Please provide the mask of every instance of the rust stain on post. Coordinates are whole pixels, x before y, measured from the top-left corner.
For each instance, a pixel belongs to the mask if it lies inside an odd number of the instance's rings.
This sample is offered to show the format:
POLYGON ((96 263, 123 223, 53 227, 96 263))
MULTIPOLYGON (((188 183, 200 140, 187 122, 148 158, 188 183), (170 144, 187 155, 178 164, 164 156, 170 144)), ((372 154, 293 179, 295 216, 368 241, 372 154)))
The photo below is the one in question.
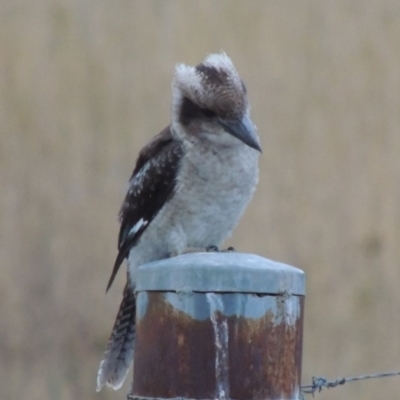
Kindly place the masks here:
MULTIPOLYGON (((184 397, 194 399, 217 399, 215 330, 210 317, 198 318, 173 306, 166 298, 166 292, 147 292, 148 300, 145 313, 137 320, 137 330, 134 371, 134 395, 138 396, 163 398, 184 397)), ((265 295, 273 306, 259 317, 253 318, 236 312, 230 315, 220 310, 216 311, 214 316, 217 324, 226 321, 228 326, 228 361, 226 366, 229 386, 227 398, 241 400, 260 399, 296 399, 300 385, 301 373, 304 296, 265 295)), ((204 310, 207 304, 205 293, 198 294, 198 308, 204 310)), ((262 296, 238 293, 241 299, 253 296, 252 301, 262 300, 262 296)), ((216 296, 232 296, 225 298, 226 302, 231 301, 234 294, 220 293, 216 296)))
POLYGON ((146 397, 158 397, 167 398, 179 397, 211 399, 214 395, 215 385, 214 359, 215 354, 213 330, 209 321, 199 321, 191 318, 183 312, 177 310, 166 301, 163 292, 148 292, 148 304, 145 316, 137 323, 137 330, 135 356, 134 393, 146 397))
POLYGON ((296 399, 301 379, 302 344, 304 298, 300 295, 300 314, 294 324, 288 324, 284 317, 279 324, 275 322, 276 316, 270 313, 259 319, 240 318, 235 317, 228 319, 229 337, 230 398, 235 399, 296 399))

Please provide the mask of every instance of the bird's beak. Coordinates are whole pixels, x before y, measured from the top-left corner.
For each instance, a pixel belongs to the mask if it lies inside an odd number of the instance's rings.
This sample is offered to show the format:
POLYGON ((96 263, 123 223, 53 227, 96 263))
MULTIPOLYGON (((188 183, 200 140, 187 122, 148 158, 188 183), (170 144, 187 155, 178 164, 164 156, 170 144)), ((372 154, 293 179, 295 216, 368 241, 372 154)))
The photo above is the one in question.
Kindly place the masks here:
POLYGON ((244 143, 252 148, 261 152, 262 151, 256 131, 256 129, 250 118, 246 115, 240 120, 231 120, 219 119, 219 122, 224 129, 238 139, 244 143))

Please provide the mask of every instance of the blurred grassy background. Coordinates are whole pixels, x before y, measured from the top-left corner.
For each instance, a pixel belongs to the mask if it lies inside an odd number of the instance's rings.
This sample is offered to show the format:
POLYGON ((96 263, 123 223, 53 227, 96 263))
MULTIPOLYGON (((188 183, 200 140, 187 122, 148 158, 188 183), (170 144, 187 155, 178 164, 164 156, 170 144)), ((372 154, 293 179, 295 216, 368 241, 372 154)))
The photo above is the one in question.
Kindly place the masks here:
MULTIPOLYGON (((141 146, 169 122, 172 77, 176 62, 199 63, 206 54, 224 49, 232 58, 248 87, 253 119, 258 126, 264 151, 258 192, 230 243, 242 251, 253 252, 303 268, 308 273, 303 370, 304 383, 309 383, 312 375, 338 377, 400 368, 400 44, 400 3, 396 0, 360 2, 351 0, 323 1, 154 1, 3 0, 0 6, 0 269, 0 399, 125 399, 129 382, 121 391, 94 393, 96 372, 118 308, 125 274, 121 274, 107 297, 103 294, 116 253, 117 215, 136 156, 141 146)), ((355 383, 317 395, 319 399, 399 399, 400 378, 355 383)))

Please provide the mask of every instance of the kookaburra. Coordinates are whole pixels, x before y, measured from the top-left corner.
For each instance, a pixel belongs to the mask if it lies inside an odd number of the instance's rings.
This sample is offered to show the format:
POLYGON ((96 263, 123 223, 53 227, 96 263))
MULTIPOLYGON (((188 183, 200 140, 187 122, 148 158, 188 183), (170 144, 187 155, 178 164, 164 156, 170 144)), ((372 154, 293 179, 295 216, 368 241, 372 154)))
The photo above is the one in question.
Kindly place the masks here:
POLYGON ((118 253, 107 289, 110 287, 121 264, 126 258, 128 263, 127 282, 123 294, 123 298, 108 345, 98 371, 97 384, 98 392, 105 384, 116 390, 121 387, 133 358, 135 331, 135 278, 137 268, 145 263, 181 254, 191 249, 219 246, 230 234, 242 215, 255 190, 258 179, 258 160, 261 149, 255 127, 250 118, 250 109, 245 86, 229 57, 224 53, 210 55, 198 66, 177 65, 172 87, 173 103, 171 124, 144 147, 139 154, 120 213, 120 231, 118 241, 118 253))

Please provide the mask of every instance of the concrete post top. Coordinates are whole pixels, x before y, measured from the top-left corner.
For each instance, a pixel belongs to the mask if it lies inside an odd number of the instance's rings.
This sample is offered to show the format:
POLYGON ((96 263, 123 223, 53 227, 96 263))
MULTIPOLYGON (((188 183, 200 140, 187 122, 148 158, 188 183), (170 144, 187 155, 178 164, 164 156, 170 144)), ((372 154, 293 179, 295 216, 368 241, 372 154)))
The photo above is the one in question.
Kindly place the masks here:
POLYGON ((294 295, 305 295, 305 276, 303 271, 297 268, 252 254, 229 252, 206 252, 202 253, 190 253, 149 263, 138 268, 136 291, 142 291, 207 292, 233 292, 271 294, 277 294, 286 293, 294 295))

